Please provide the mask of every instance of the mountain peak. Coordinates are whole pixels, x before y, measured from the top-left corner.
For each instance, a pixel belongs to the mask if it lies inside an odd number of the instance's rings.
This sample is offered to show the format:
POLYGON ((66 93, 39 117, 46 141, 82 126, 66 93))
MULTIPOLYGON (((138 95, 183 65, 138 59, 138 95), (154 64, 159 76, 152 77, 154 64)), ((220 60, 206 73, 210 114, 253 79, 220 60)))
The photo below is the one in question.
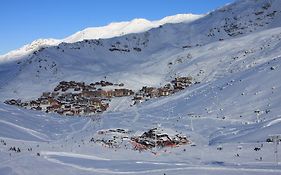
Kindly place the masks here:
POLYGON ((99 27, 90 27, 76 33, 66 38, 61 40, 55 39, 39 39, 18 49, 12 51, 4 55, 0 55, 0 61, 6 61, 12 58, 17 58, 26 55, 46 46, 55 46, 63 42, 72 43, 85 40, 86 39, 98 39, 102 38, 103 39, 115 37, 124 35, 132 33, 137 33, 144 32, 151 29, 167 23, 173 23, 190 22, 198 19, 204 15, 184 14, 176 14, 178 15, 170 16, 166 17, 160 20, 154 21, 150 21, 146 19, 142 18, 137 18, 130 21, 120 22, 113 22, 105 26, 99 27))
POLYGON ((204 15, 184 14, 176 14, 178 15, 170 16, 166 17, 160 20, 152 21, 142 18, 137 18, 130 21, 120 22, 114 22, 102 27, 97 27, 87 28, 84 30, 78 32, 66 38, 64 41, 68 43, 71 43, 84 40, 87 39, 98 39, 103 38, 101 39, 116 37, 116 36, 120 36, 132 33, 137 33, 144 32, 150 29, 158 27, 161 25, 169 23, 175 23, 190 22, 198 19, 204 15))
POLYGON ((53 39, 49 38, 51 39, 38 39, 33 41, 32 43, 24 45, 24 46, 18 49, 11 51, 6 54, 0 56, 0 61, 7 61, 11 58, 16 59, 33 52, 41 48, 41 47, 45 47, 57 45, 62 42, 60 41, 62 40, 53 39))

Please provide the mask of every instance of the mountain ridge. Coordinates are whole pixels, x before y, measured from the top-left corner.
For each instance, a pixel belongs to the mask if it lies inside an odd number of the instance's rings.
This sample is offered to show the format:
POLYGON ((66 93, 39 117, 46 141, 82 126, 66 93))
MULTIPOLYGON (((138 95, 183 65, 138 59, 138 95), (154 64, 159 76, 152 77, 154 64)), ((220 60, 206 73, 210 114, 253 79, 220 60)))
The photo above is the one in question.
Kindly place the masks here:
POLYGON ((184 22, 186 23, 198 19, 204 15, 186 14, 176 14, 178 15, 164 17, 163 19, 155 21, 151 21, 141 18, 137 18, 130 21, 122 22, 114 22, 102 27, 93 27, 87 28, 81 31, 79 31, 63 39, 38 39, 29 44, 25 45, 18 49, 9 52, 3 55, 0 55, 0 61, 7 60, 13 57, 21 57, 31 53, 43 47, 55 46, 63 42, 70 43, 81 41, 87 39, 98 39, 102 38, 102 39, 115 37, 124 35, 132 33, 138 33, 146 31, 152 28, 159 27, 161 25, 171 23, 179 23, 184 22))

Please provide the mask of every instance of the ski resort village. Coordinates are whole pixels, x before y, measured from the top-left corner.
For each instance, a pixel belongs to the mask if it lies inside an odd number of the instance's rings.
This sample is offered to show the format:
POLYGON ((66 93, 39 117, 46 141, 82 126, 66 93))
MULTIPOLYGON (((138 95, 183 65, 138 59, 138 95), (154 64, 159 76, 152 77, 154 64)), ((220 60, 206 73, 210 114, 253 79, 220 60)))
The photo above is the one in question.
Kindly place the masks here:
POLYGON ((29 44, 0 56, 0 175, 58 175, 62 174, 73 175, 107 175, 124 174, 141 175, 145 174, 154 175, 274 175, 281 175, 281 0, 233 0, 226 4, 211 10, 202 15, 184 14, 169 16, 159 20, 150 20, 139 18, 123 22, 114 22, 102 27, 87 28, 62 39, 38 39, 29 44))
POLYGON ((104 81, 93 83, 86 85, 85 82, 77 82, 73 81, 67 82, 64 81, 60 82, 58 86, 56 86, 53 92, 43 92, 42 96, 35 100, 28 102, 23 102, 19 99, 6 100, 4 103, 11 105, 14 105, 31 109, 44 111, 47 113, 51 112, 55 112, 62 115, 68 115, 72 116, 77 115, 89 115, 106 111, 109 105, 111 98, 115 97, 119 97, 134 96, 132 99, 132 104, 134 105, 150 99, 164 96, 168 96, 179 91, 184 89, 192 84, 192 77, 178 77, 170 83, 173 85, 168 84, 163 87, 158 88, 152 87, 142 87, 142 89, 137 92, 133 92, 132 90, 128 89, 121 88, 116 89, 112 89, 112 87, 121 87, 125 85, 122 83, 118 84, 114 84, 110 82, 104 81), (102 89, 102 87, 111 87, 106 90, 102 89))

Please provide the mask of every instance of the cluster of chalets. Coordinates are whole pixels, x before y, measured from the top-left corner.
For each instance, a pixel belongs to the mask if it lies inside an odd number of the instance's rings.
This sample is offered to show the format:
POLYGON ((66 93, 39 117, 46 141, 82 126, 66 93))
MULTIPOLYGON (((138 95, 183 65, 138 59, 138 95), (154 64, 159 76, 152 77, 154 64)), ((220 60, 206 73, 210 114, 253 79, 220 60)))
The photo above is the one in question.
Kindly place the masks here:
POLYGON ((107 110, 110 102, 112 98, 124 97, 133 96, 133 104, 137 104, 152 98, 156 98, 164 96, 168 96, 184 89, 188 87, 192 84, 192 77, 177 77, 172 81, 168 84, 163 87, 158 88, 154 87, 142 87, 142 89, 136 92, 132 90, 124 88, 124 83, 112 83, 107 81, 103 81, 87 84, 84 82, 66 81, 62 81, 56 86, 52 92, 44 92, 38 99, 29 101, 23 101, 14 99, 5 101, 6 104, 13 105, 26 108, 27 109, 37 110, 47 112, 45 113, 54 112, 63 115, 73 116, 76 115, 90 115, 103 112, 107 110))
POLYGON ((157 88, 155 87, 150 87, 144 86, 140 91, 136 92, 133 98, 133 103, 134 105, 148 100, 152 98, 157 98, 170 95, 185 89, 193 84, 193 80, 192 77, 178 77, 174 79, 174 80, 162 87, 157 88))
POLYGON ((163 129, 158 128, 154 128, 152 129, 151 129, 139 136, 135 136, 131 138, 131 140, 135 150, 143 151, 144 150, 148 150, 154 148, 174 147, 177 147, 181 145, 190 144, 191 142, 192 141, 188 140, 186 136, 178 134, 173 135, 171 134, 166 133, 163 129))
POLYGON ((131 149, 141 151, 150 150, 154 148, 161 149, 167 147, 176 147, 187 144, 190 144, 191 142, 187 137, 176 132, 171 132, 168 134, 164 129, 156 128, 151 129, 147 131, 140 135, 131 135, 132 131, 130 131, 126 129, 122 129, 118 128, 120 129, 114 129, 102 130, 98 131, 96 135, 94 135, 96 136, 91 138, 90 142, 97 143, 99 143, 106 147, 111 148, 120 148, 131 149))
POLYGON ((38 99, 30 101, 24 102, 20 100, 13 100, 15 99, 5 101, 6 104, 19 106, 24 108, 43 111, 48 113, 53 112, 63 115, 67 115, 71 116, 76 115, 89 115, 106 111, 109 106, 109 102, 111 98, 116 97, 121 97, 133 95, 133 91, 125 88, 119 88, 125 85, 123 84, 114 84, 110 82, 104 81, 89 84, 85 84, 85 82, 78 82, 72 81, 68 82, 66 81, 62 81, 54 88, 53 92, 44 92, 38 99), (103 90, 103 87, 105 87, 110 85, 109 90, 103 90))

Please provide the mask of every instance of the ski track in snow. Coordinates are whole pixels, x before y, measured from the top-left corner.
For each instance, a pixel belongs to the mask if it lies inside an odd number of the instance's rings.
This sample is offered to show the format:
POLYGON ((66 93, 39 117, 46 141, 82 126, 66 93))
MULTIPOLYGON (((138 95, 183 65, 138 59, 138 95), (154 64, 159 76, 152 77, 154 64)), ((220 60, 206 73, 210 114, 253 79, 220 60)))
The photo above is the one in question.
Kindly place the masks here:
POLYGON ((160 166, 157 168, 152 168, 148 170, 131 171, 127 171, 115 170, 119 168, 112 169, 108 168, 95 168, 93 164, 99 164, 98 161, 100 160, 105 161, 105 163, 101 162, 107 167, 112 167, 111 163, 115 164, 113 160, 105 159, 98 157, 82 155, 70 153, 42 152, 45 159, 54 163, 60 164, 65 166, 69 166, 80 170, 94 172, 98 173, 113 174, 141 174, 161 172, 167 172, 187 170, 200 170, 221 171, 225 171, 241 173, 253 172, 254 173, 281 173, 281 169, 276 169, 254 168, 247 168, 240 165, 234 167, 228 166, 230 167, 224 166, 215 166, 197 165, 199 166, 185 164, 181 163, 177 163, 155 162, 151 162, 129 161, 131 162, 117 160, 119 161, 118 165, 121 169, 125 167, 136 167, 140 164, 146 164, 148 167, 152 165, 160 166), (96 160, 95 163, 92 163, 92 167, 86 167, 82 165, 78 164, 67 163, 67 161, 60 160, 59 161, 60 157, 66 157, 66 159, 77 158, 82 160, 77 161, 82 164, 87 161, 84 159, 91 160, 96 160), (172 166, 172 168, 163 168, 167 166, 172 166), (52 155, 59 156, 51 158, 52 155))
POLYGON ((18 125, 14 124, 13 123, 2 120, 0 120, 0 124, 1 123, 11 126, 15 128, 17 128, 23 131, 24 132, 26 132, 31 135, 43 141, 49 141, 48 138, 48 136, 44 134, 38 132, 34 130, 22 127, 18 125))

